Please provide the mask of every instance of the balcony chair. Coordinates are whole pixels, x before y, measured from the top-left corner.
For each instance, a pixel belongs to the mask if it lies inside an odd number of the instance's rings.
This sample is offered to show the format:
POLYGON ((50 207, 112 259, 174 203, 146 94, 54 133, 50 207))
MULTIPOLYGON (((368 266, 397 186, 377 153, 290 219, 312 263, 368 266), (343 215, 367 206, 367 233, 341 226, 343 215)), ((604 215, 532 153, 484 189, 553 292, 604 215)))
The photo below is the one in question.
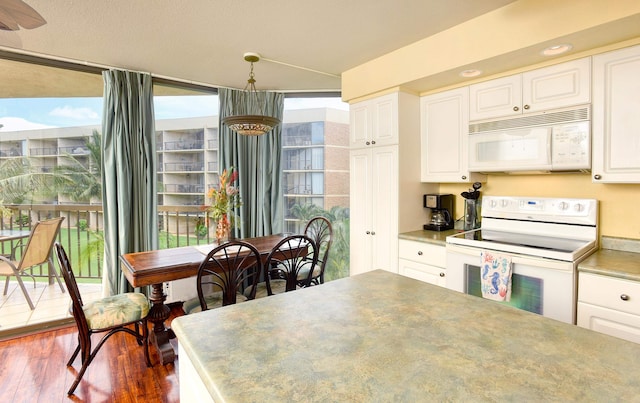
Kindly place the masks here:
POLYGON ((277 244, 274 247, 268 256, 265 264, 263 267, 263 281, 257 283, 245 291, 245 295, 249 295, 255 298, 259 298, 296 290, 299 287, 306 287, 310 284, 314 270, 312 269, 318 264, 318 250, 315 241, 311 238, 305 235, 292 235, 283 239, 277 244), (307 272, 307 277, 301 280, 301 273, 307 272))
POLYGON ((246 301, 254 297, 250 294, 246 295, 242 292, 249 286, 256 283, 262 270, 262 262, 258 250, 251 244, 238 240, 232 240, 211 250, 199 267, 196 282, 198 297, 187 301, 183 305, 183 310, 188 314, 246 301))
POLYGON ((310 266, 305 266, 298 275, 298 284, 300 287, 323 284, 325 269, 329 255, 330 248, 332 243, 332 226, 329 220, 324 217, 317 216, 309 220, 305 227, 304 234, 314 240, 318 249, 318 261, 313 267, 313 272, 311 276, 311 280, 307 282, 310 266))
POLYGON ((59 230, 64 217, 60 217, 54 219, 37 222, 33 227, 26 244, 20 243, 16 246, 10 258, 0 255, 0 276, 6 276, 4 291, 3 295, 7 295, 9 283, 11 276, 15 276, 31 310, 36 309, 25 287, 22 276, 29 276, 33 279, 34 285, 34 289, 36 287, 35 278, 31 273, 26 273, 37 266, 48 263, 49 269, 49 278, 54 275, 63 294, 65 291, 53 262, 52 255, 52 247, 59 230), (20 261, 16 259, 17 254, 16 249, 21 249, 20 261))
POLYGON ((66 365, 70 367, 80 351, 82 367, 81 368, 67 394, 72 395, 87 369, 104 343, 113 335, 119 332, 123 332, 133 335, 143 348, 147 367, 152 366, 149 356, 149 333, 146 319, 150 309, 150 304, 145 294, 132 292, 107 297, 84 304, 81 297, 71 266, 64 248, 56 241, 55 248, 62 273, 72 301, 71 310, 78 329, 78 345, 66 365), (92 352, 91 348, 91 338, 93 334, 107 332, 100 340, 92 352), (135 331, 129 328, 133 323, 135 331))

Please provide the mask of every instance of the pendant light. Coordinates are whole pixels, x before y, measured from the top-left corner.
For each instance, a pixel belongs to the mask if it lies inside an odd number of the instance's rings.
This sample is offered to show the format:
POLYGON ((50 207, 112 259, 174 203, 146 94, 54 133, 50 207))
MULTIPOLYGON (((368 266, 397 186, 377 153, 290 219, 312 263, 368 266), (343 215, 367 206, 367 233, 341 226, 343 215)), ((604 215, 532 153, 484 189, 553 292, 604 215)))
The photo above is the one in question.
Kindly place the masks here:
POLYGON ((264 97, 265 93, 259 93, 256 89, 253 68, 254 63, 260 61, 260 54, 249 52, 244 54, 244 60, 250 63, 250 74, 242 96, 236 98, 238 101, 234 103, 234 115, 228 116, 221 121, 238 134, 252 136, 262 135, 270 131, 281 122, 280 120, 274 117, 266 115, 265 110, 266 106, 264 97))

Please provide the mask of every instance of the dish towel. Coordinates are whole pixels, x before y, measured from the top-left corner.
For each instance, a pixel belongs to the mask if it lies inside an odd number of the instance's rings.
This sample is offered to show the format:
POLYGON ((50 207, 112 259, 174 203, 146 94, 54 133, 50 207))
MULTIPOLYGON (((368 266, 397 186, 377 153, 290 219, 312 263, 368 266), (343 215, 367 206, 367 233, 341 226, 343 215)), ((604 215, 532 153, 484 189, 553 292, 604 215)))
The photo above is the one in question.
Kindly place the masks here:
POLYGON ((512 273, 511 262, 511 257, 502 255, 489 251, 481 251, 481 289, 483 298, 499 301, 509 301, 511 294, 512 273))

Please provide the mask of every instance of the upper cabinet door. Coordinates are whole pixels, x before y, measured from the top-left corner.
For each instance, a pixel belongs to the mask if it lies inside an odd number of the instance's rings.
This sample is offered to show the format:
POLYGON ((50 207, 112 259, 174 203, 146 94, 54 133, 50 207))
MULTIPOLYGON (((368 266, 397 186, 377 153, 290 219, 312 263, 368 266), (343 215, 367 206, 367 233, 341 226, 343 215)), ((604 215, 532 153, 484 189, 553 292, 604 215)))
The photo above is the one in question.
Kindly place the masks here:
POLYGON ((372 108, 374 109, 373 118, 374 123, 371 137, 372 145, 385 145, 398 144, 398 94, 390 94, 372 100, 372 108))
POLYGON ((592 165, 592 182, 609 183, 640 183, 640 45, 598 55, 593 57, 593 89, 594 95, 592 119, 593 144, 592 165))
POLYGON ((522 90, 521 75, 515 75, 476 84, 469 86, 470 96, 470 110, 469 119, 473 121, 521 114, 522 98, 522 90))
POLYGON ((371 112, 368 101, 352 104, 350 107, 350 145, 353 146, 360 145, 364 146, 369 139, 370 135, 371 119, 371 112))
POLYGON ((589 103, 591 99, 590 92, 591 79, 590 58, 584 58, 523 73, 477 84, 470 85, 470 121, 517 116, 523 114, 589 103))
POLYGON ((468 146, 469 108, 469 92, 468 87, 465 87, 423 97, 421 99, 421 182, 464 182, 485 181, 486 175, 468 172, 468 146))
POLYGON ((398 93, 393 93, 368 100, 352 104, 350 107, 350 147, 357 148, 371 146, 381 146, 385 145, 398 144, 398 93))
POLYGON ((591 73, 591 58, 584 58, 527 72, 522 74, 523 90, 522 88, 523 104, 522 108, 524 113, 560 108, 575 105, 586 104, 590 102, 591 73))

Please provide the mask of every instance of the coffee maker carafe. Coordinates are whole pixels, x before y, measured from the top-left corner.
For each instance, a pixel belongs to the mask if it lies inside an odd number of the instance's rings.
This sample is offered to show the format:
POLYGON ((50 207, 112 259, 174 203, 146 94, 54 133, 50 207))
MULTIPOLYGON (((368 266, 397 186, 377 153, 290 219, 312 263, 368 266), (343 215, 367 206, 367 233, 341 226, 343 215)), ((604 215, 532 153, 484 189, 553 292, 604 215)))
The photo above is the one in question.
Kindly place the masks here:
POLYGON ((423 204, 425 208, 431 209, 431 218, 429 222, 422 227, 426 230, 441 231, 455 228, 454 227, 454 196, 451 194, 425 194, 423 198, 423 204))

